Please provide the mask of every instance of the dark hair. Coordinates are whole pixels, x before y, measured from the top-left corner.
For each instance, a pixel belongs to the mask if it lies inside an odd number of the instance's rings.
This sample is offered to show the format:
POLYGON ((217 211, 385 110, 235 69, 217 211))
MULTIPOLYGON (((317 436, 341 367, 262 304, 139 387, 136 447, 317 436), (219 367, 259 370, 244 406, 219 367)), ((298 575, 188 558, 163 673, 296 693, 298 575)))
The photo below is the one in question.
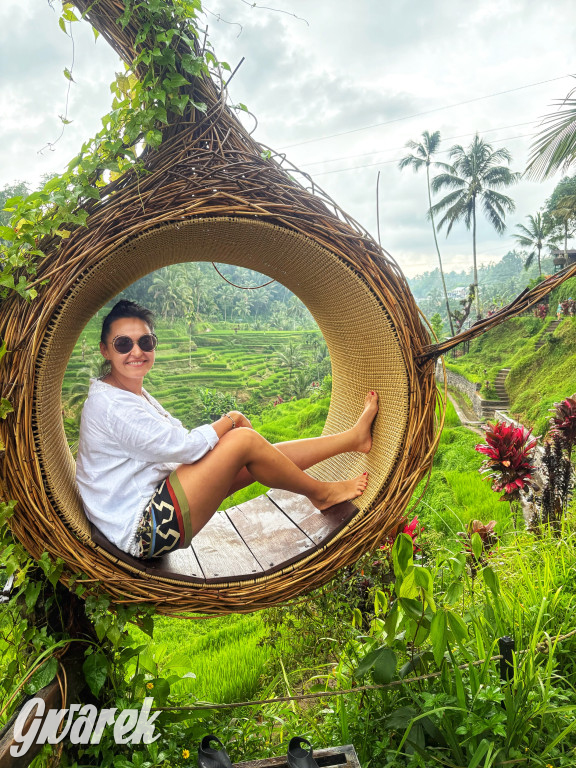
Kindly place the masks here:
POLYGON ((147 323, 152 332, 154 329, 154 316, 151 310, 145 308, 132 301, 126 300, 120 300, 103 319, 100 341, 105 344, 110 331, 111 325, 115 320, 123 318, 138 318, 147 323))
MULTIPOLYGON (((154 316, 152 311, 141 306, 134 302, 127 300, 120 300, 103 319, 100 342, 104 344, 107 344, 107 338, 110 333, 111 325, 115 320, 123 318, 138 318, 144 321, 149 327, 152 332, 154 329, 154 316)), ((100 378, 105 376, 111 371, 111 365, 109 360, 103 360, 100 367, 100 378)))

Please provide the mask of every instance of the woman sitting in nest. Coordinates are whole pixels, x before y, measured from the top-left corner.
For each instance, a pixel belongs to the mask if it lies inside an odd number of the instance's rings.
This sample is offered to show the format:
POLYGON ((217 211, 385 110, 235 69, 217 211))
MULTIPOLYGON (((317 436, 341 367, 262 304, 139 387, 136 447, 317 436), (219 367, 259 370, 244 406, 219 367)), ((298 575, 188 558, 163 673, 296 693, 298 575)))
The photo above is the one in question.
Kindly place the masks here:
POLYGON ((367 395, 363 412, 354 427, 339 434, 292 441, 272 445, 254 430, 249 420, 239 411, 230 411, 215 422, 189 431, 142 388, 143 380, 154 364, 157 339, 153 332, 153 313, 132 302, 123 300, 117 303, 103 321, 100 346, 107 370, 103 377, 93 381, 82 414, 77 462, 77 480, 87 516, 114 545, 136 557, 149 558, 189 545, 193 536, 207 523, 227 496, 254 482, 304 495, 320 510, 361 495, 367 486, 368 473, 340 482, 321 482, 302 471, 330 456, 352 451, 368 453, 372 444, 371 427, 378 409, 378 397, 373 391, 367 395))

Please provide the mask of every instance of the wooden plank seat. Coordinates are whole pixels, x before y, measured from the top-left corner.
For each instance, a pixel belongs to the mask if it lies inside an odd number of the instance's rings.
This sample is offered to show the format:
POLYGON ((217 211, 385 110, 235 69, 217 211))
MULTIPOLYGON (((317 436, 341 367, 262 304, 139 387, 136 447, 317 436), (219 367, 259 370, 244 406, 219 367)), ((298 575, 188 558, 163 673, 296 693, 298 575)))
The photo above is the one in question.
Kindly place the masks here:
POLYGON ((154 577, 194 583, 215 584, 254 579, 282 569, 313 553, 323 546, 341 530, 359 510, 350 502, 342 503, 322 512, 316 509, 304 496, 272 488, 267 494, 215 514, 205 527, 195 536, 190 547, 178 550, 158 558, 144 560, 133 557, 119 549, 109 541, 92 524, 91 531, 93 543, 117 563, 123 564, 154 577))

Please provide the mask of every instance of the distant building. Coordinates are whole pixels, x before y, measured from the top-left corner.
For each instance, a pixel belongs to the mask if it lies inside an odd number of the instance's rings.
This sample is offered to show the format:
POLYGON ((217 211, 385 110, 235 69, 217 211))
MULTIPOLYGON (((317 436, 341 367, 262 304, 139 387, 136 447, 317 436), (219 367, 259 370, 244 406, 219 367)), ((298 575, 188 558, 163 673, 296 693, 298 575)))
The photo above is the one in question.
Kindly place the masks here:
POLYGON ((564 251, 564 249, 551 249, 551 255, 553 255, 555 272, 560 271, 566 267, 576 263, 576 250, 570 250, 564 251))

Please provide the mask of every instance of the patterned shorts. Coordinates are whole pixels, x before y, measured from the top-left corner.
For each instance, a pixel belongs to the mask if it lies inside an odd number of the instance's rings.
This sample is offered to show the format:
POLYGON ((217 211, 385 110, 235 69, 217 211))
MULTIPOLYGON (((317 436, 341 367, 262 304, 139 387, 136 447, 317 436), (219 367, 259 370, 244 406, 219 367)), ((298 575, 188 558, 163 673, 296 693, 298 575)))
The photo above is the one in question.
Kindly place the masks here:
POLYGON ((192 538, 191 524, 188 503, 175 471, 159 484, 143 513, 138 525, 136 533, 136 543, 138 550, 138 558, 148 558, 157 557, 168 553, 176 549, 189 546, 192 538))

